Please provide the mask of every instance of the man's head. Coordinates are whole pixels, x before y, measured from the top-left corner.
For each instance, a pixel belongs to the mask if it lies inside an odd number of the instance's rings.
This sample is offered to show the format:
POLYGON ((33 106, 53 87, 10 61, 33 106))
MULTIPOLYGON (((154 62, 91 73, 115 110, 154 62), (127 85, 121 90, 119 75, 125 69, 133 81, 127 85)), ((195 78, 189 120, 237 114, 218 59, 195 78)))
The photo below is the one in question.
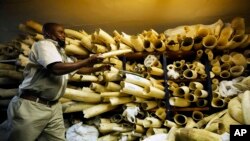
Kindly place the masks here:
POLYGON ((45 38, 47 38, 57 41, 60 47, 64 47, 65 45, 65 36, 64 27, 62 25, 55 23, 45 23, 43 26, 43 34, 45 38))

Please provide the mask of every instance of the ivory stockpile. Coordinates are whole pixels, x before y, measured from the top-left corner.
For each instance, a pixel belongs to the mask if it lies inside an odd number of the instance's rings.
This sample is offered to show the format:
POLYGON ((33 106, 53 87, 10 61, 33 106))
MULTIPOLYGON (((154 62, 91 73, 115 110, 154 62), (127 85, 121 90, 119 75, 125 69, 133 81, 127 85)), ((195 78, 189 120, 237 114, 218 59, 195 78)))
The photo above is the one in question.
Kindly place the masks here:
MULTIPOLYGON (((93 66, 97 67, 107 63, 112 65, 111 70, 87 74, 74 74, 70 79, 64 96, 60 99, 63 109, 68 130, 66 135, 72 140, 76 130, 83 130, 80 121, 84 124, 95 128, 98 132, 97 137, 99 141, 123 141, 132 140, 149 141, 164 139, 170 141, 219 141, 229 137, 230 124, 250 124, 249 108, 250 86, 249 68, 250 58, 250 34, 245 29, 244 18, 236 17, 229 22, 224 22, 220 19, 211 24, 182 25, 159 33, 153 29, 145 30, 135 35, 130 35, 122 31, 120 32, 115 30, 111 33, 107 33, 104 29, 99 28, 92 33, 88 33, 83 30, 65 29, 66 37, 66 54, 80 60, 96 53, 101 54, 105 58, 103 62, 93 66), (74 119, 75 115, 80 113, 83 117, 74 119), (78 129, 71 130, 70 126, 78 129), (72 114, 73 119, 67 117, 72 114)), ((18 38, 6 43, 0 44, 0 106, 6 107, 10 99, 17 94, 17 89, 23 77, 22 72, 28 61, 28 55, 33 43, 43 39, 42 33, 42 24, 31 20, 21 24, 19 28, 22 33, 18 38)))

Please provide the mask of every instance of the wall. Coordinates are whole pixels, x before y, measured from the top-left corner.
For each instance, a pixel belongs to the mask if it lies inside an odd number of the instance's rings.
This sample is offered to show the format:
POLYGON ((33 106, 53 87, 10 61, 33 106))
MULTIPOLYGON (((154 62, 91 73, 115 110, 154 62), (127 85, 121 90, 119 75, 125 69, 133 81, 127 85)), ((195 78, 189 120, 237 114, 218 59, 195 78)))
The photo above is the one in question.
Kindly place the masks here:
POLYGON ((75 29, 83 29, 89 33, 91 33, 97 28, 101 28, 110 33, 114 30, 123 31, 130 34, 134 34, 142 32, 143 30, 152 28, 159 32, 162 32, 167 29, 186 24, 195 24, 199 23, 206 24, 210 24, 216 21, 220 18, 225 22, 229 22, 233 17, 238 16, 244 17, 246 21, 246 25, 250 26, 250 16, 249 11, 250 7, 247 0, 0 0, 0 42, 7 42, 14 38, 18 33, 18 24, 22 23, 30 19, 43 23, 48 22, 56 22, 64 24, 67 27, 75 29))

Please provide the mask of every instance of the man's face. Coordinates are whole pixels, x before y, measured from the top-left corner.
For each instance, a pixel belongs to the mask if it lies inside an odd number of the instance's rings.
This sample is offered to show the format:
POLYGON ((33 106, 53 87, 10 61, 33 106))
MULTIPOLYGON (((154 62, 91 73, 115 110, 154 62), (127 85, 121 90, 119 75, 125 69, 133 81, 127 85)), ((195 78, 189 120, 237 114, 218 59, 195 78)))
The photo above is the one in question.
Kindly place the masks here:
POLYGON ((64 28, 61 26, 55 26, 51 32, 51 35, 52 39, 58 41, 59 46, 64 47, 65 43, 65 35, 64 28))

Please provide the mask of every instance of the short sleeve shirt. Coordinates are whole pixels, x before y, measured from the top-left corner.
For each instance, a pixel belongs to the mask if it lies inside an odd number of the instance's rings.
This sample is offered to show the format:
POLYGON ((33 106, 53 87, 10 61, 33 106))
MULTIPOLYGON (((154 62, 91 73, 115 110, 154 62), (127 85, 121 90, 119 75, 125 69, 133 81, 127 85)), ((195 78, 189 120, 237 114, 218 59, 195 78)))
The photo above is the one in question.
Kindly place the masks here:
POLYGON ((64 93, 67 85, 67 82, 68 74, 64 75, 56 75, 47 69, 47 65, 58 62, 68 62, 68 59, 65 54, 63 50, 57 47, 58 45, 56 41, 50 39, 46 39, 34 43, 31 49, 31 51, 29 55, 29 62, 25 68, 24 71, 24 75, 25 77, 22 83, 19 87, 20 94, 23 91, 27 90, 42 98, 46 99, 51 101, 59 99, 64 93))

